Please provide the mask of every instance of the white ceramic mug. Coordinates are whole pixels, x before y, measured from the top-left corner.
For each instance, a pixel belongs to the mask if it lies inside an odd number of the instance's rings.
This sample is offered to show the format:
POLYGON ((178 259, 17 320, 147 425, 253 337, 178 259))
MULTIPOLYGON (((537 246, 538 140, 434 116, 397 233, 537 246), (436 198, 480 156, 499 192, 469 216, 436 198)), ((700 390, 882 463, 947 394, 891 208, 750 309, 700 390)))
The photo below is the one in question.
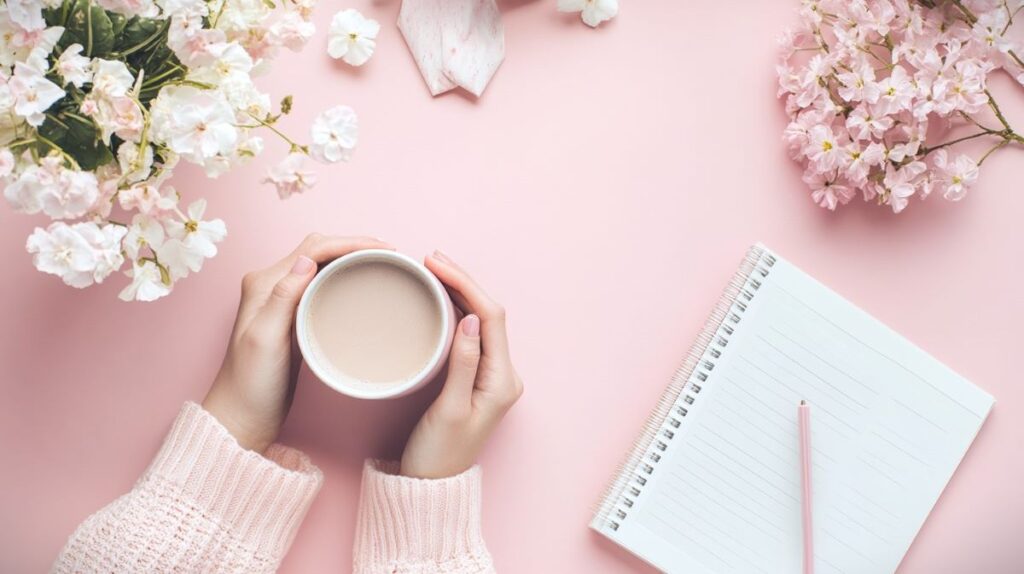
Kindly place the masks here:
POLYGON ((457 323, 455 308, 447 292, 439 280, 423 265, 410 257, 390 250, 369 249, 354 252, 338 258, 319 271, 303 294, 298 309, 296 323, 297 340, 304 359, 312 372, 324 383, 340 393, 361 399, 388 399, 408 394, 422 387, 438 375, 446 363, 451 347, 457 323), (356 264, 369 262, 385 263, 396 267, 412 275, 427 287, 441 316, 441 323, 433 353, 429 361, 417 374, 399 383, 384 385, 364 382, 328 367, 327 361, 318 355, 308 318, 310 304, 322 284, 330 277, 356 264))

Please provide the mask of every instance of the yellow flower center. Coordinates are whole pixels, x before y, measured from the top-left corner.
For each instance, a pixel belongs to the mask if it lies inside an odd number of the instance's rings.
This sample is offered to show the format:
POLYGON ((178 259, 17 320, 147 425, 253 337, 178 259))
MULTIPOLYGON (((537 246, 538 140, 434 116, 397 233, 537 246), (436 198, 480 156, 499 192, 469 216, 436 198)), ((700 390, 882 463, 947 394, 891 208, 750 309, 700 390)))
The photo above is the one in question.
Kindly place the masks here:
POLYGON ((825 140, 827 141, 823 141, 822 146, 823 151, 827 152, 834 148, 832 142, 825 140))
POLYGON ((184 226, 189 233, 195 233, 198 229, 198 222, 192 220, 189 221, 185 222, 184 226))

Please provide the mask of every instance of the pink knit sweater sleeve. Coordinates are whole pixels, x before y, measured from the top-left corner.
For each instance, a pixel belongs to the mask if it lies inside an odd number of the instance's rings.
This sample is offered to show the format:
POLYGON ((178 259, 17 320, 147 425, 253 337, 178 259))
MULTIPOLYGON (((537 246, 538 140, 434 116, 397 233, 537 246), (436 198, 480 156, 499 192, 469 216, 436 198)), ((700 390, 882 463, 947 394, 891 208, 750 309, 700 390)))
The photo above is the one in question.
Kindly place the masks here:
POLYGON ((457 476, 435 480, 417 479, 397 475, 398 465, 392 462, 368 461, 364 467, 361 498, 358 514, 354 554, 354 570, 356 574, 374 574, 493 573, 494 568, 481 534, 481 469, 476 466, 457 476))
POLYGON ((91 572, 175 572, 260 573, 274 572, 288 548, 322 482, 322 474, 302 453, 280 445, 272 445, 263 456, 242 448, 218 421, 194 402, 185 404, 157 456, 131 491, 84 521, 70 538, 51 568, 54 573, 91 572))

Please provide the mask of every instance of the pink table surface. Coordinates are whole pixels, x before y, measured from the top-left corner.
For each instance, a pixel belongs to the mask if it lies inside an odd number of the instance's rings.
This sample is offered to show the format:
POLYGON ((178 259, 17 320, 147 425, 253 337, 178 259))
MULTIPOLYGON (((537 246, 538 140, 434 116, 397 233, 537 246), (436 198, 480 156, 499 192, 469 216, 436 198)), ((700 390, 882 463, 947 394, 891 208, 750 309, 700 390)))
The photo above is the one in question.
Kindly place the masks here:
MULTIPOLYGON (((186 197, 207 196, 210 214, 225 218, 231 231, 218 256, 158 304, 128 304, 115 300, 123 280, 79 292, 35 271, 22 246, 37 220, 2 209, 0 303, 0 454, 0 572, 43 571, 78 522, 128 489, 146 466, 183 401, 201 398, 221 359, 243 273, 281 256, 309 231, 373 234, 388 238, 414 257, 440 246, 474 273, 508 307, 514 358, 528 389, 481 457, 485 476, 484 529, 498 569, 504 572, 647 572, 648 567, 586 529, 592 507, 747 246, 760 239, 996 396, 997 406, 901 566, 900 573, 1020 572, 1024 559, 1024 387, 1021 382, 1023 152, 1005 149, 987 161, 977 188, 958 205, 935 198, 899 216, 862 204, 833 215, 814 206, 779 140, 785 117, 775 99, 774 40, 795 18, 795 1, 731 3, 666 0, 624 1, 620 18, 595 31, 555 12, 555 1, 503 1, 508 58, 480 101, 457 94, 430 98, 395 26, 398 0, 325 2, 315 14, 319 31, 304 55, 284 55, 262 84, 276 99, 293 92, 297 109, 284 125, 304 132, 314 115, 332 104, 347 103, 358 109, 363 133, 353 162, 321 170, 322 184, 304 196, 282 201, 258 180, 285 149, 275 142, 255 164, 213 182, 184 170, 175 182, 186 197), (376 56, 358 71, 328 59, 323 48, 331 13, 352 5, 384 23, 376 56)), ((327 478, 283 565, 283 572, 348 572, 361 464, 367 456, 394 456, 430 393, 374 404, 346 399, 307 377, 302 383, 282 440, 309 453, 327 478)), ((1011 120, 1024 125, 1023 92, 1002 80, 995 87, 1011 120)))

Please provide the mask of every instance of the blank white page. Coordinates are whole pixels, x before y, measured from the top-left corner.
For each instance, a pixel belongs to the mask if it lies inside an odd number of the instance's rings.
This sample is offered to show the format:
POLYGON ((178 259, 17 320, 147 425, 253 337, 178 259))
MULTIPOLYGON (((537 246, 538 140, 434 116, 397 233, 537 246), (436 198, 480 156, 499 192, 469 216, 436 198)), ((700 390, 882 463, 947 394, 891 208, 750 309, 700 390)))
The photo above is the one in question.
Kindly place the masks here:
POLYGON ((802 545, 800 465, 797 436, 797 405, 802 398, 811 404, 815 561, 818 573, 893 573, 972 441, 993 404, 993 398, 787 262, 778 258, 743 314, 742 320, 695 397, 669 445, 618 531, 605 533, 664 571, 688 573, 758 572, 790 574, 801 571, 802 545))

